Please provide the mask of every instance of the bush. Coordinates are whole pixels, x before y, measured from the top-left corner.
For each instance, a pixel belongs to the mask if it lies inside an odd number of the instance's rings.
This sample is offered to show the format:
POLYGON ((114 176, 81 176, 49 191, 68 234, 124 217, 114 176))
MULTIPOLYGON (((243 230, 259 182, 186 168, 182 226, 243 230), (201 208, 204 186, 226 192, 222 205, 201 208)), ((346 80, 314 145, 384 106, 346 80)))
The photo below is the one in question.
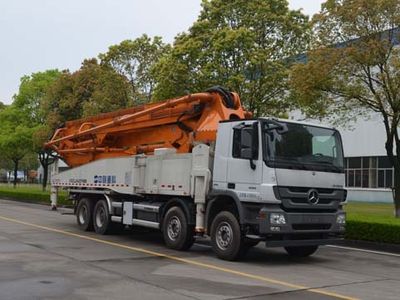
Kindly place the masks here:
MULTIPOLYGON (((9 186, 0 186, 0 198, 5 198, 27 202, 37 203, 41 203, 50 205, 50 192, 48 191, 43 192, 38 188, 18 187, 15 189, 9 186)), ((67 196, 65 192, 59 193, 58 202, 59 205, 67 205, 72 203, 67 200, 67 196)))
POLYGON ((351 219, 347 221, 345 239, 360 240, 385 243, 400 244, 400 225, 393 223, 388 222, 388 223, 373 222, 369 221, 351 219))

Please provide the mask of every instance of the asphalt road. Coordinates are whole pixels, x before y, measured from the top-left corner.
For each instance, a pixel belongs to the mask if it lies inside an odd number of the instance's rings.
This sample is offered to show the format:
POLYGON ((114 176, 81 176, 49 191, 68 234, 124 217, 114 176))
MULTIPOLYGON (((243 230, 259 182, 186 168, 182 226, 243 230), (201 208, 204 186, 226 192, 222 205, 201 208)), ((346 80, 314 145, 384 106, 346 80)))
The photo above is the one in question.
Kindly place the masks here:
POLYGON ((282 249, 267 249, 261 244, 249 252, 245 260, 238 262, 228 262, 216 259, 206 241, 198 241, 189 252, 178 252, 165 248, 158 233, 141 230, 110 236, 100 236, 93 233, 82 232, 77 229, 74 216, 65 211, 52 212, 46 206, 0 200, 0 299, 133 299, 161 299, 165 300, 198 299, 400 299, 400 254, 383 254, 326 246, 321 248, 313 257, 303 260, 290 259, 282 249))

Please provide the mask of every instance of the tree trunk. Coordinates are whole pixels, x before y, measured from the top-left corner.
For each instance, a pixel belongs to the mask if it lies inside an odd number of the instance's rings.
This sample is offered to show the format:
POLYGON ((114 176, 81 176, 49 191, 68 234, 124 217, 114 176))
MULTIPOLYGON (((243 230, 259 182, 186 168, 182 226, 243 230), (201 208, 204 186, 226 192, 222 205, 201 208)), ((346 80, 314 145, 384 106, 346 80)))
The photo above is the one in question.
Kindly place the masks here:
POLYGON ((400 169, 395 167, 394 170, 394 203, 395 209, 394 213, 396 218, 400 218, 400 169))
POLYGON ((43 173, 42 186, 42 190, 45 191, 47 186, 48 176, 48 169, 49 165, 50 164, 46 163, 42 165, 43 169, 43 173))
POLYGON ((17 179, 18 169, 18 165, 19 161, 18 160, 14 160, 14 174, 13 187, 16 188, 18 177, 17 179))
POLYGON ((44 191, 46 190, 48 178, 49 167, 53 162, 54 164, 54 160, 52 157, 49 153, 45 151, 38 152, 39 160, 43 169, 42 189, 44 191))

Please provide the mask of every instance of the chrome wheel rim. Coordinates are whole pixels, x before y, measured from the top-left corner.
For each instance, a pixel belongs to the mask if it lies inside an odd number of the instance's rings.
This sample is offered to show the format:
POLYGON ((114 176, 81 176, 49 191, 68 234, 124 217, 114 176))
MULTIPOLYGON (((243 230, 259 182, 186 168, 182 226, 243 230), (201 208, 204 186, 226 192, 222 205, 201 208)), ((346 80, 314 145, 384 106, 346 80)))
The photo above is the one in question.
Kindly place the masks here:
POLYGON ((167 232, 169 239, 174 241, 177 239, 181 232, 181 222, 178 217, 175 216, 171 218, 168 223, 167 232))
POLYGON ((232 243, 233 239, 233 232, 232 228, 230 224, 226 222, 221 222, 223 223, 220 223, 217 229, 216 236, 216 241, 217 245, 221 250, 225 250, 229 248, 232 243))

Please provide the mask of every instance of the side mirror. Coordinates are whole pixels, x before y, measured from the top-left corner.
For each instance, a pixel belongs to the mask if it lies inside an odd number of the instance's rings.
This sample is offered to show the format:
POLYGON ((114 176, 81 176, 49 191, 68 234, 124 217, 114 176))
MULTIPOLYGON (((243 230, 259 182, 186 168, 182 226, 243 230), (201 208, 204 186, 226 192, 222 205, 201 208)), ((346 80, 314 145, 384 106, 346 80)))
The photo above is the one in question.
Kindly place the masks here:
POLYGON ((253 150, 250 148, 244 148, 242 149, 241 150, 241 158, 246 159, 253 159, 253 150))
POLYGON ((267 132, 274 130, 276 130, 279 134, 283 134, 289 131, 288 130, 286 123, 281 123, 278 121, 270 119, 266 120, 265 119, 264 123, 269 125, 268 127, 263 130, 267 132))

